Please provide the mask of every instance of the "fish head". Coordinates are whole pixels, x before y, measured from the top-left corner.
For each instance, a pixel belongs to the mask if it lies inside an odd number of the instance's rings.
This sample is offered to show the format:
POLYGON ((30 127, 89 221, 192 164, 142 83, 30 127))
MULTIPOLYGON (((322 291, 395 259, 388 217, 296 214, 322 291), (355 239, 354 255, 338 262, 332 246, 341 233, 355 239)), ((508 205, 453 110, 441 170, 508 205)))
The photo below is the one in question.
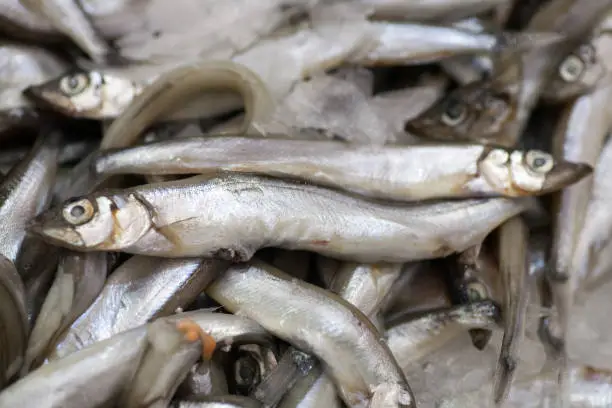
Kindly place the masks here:
POLYGON ((506 92, 486 85, 486 83, 479 81, 454 90, 418 116, 406 122, 404 128, 406 132, 422 138, 443 141, 468 141, 491 142, 503 134, 507 124, 514 118, 515 114, 512 96, 506 92))
POLYGON ((69 199, 60 206, 49 210, 40 215, 30 222, 29 231, 54 244, 76 250, 84 251, 93 250, 120 250, 132 245, 145 235, 152 226, 151 215, 147 207, 133 195, 125 197, 118 195, 95 194, 69 199))
POLYGON ((510 151, 506 149, 494 147, 486 151, 479 163, 479 172, 481 176, 492 189, 504 195, 513 197, 546 194, 563 188, 581 179, 591 172, 592 168, 586 164, 555 160, 551 154, 538 150, 530 150, 526 151, 516 150, 510 151))
POLYGON ((595 47, 589 42, 581 45, 574 51, 566 56, 557 67, 553 77, 548 85, 542 90, 542 97, 550 102, 559 103, 571 100, 592 90, 602 79, 605 75, 607 71, 605 64, 599 57, 595 47))
POLYGON ((116 92, 120 92, 121 85, 127 85, 123 92, 131 97, 132 86, 129 81, 103 74, 96 71, 75 71, 39 85, 30 86, 24 91, 26 95, 37 103, 51 108, 67 116, 94 119, 104 119, 117 116, 119 112, 113 111, 108 107, 113 104, 108 95, 109 90, 116 92))

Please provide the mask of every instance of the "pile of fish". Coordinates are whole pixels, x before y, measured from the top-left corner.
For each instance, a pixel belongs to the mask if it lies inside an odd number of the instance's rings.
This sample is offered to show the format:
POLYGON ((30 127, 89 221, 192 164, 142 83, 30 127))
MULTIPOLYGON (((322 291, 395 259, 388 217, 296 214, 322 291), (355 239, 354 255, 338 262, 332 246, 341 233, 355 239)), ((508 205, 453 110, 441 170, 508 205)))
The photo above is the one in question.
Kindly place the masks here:
POLYGON ((612 407, 612 334, 607 315, 612 287, 612 127, 612 0, 0 0, 0 408, 31 407, 383 408, 612 407))

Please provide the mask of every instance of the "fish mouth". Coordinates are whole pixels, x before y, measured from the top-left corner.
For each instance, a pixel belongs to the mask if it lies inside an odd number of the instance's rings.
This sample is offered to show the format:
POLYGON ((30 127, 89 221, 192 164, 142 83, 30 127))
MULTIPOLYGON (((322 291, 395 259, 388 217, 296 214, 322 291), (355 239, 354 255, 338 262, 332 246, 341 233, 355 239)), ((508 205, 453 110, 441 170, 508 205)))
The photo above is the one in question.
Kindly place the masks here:
POLYGON ((547 175, 541 190, 541 195, 559 190, 575 183, 579 181, 593 172, 593 167, 585 163, 579 163, 563 162, 556 165, 548 175, 547 175))
POLYGON ((79 233, 72 229, 65 226, 57 226, 49 225, 44 219, 46 215, 42 214, 28 222, 26 226, 26 233, 36 236, 53 245, 74 249, 82 249, 85 247, 85 243, 79 233))
POLYGON ((27 87, 23 91, 23 95, 39 106, 68 115, 72 115, 76 113, 76 111, 70 102, 65 100, 61 97, 59 97, 53 92, 45 90, 43 87, 35 85, 27 87))

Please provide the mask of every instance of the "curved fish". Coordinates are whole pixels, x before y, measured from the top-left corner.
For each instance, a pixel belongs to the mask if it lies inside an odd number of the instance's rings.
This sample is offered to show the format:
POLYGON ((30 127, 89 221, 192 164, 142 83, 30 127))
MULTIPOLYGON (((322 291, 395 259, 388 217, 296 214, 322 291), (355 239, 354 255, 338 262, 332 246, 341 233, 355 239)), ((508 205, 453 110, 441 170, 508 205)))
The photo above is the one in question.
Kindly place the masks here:
POLYGON ((591 172, 590 166, 557 161, 549 154, 539 151, 511 151, 479 145, 432 145, 412 146, 390 145, 382 146, 360 145, 329 141, 265 138, 231 137, 196 137, 187 139, 165 141, 119 150, 104 151, 94 162, 96 173, 106 176, 122 174, 166 175, 208 173, 223 171, 260 174, 283 178, 298 179, 375 198, 402 201, 416 201, 425 199, 506 196, 510 197, 545 194, 562 188, 582 178, 591 172))
POLYGON ((300 282, 269 266, 255 260, 249 264, 233 267, 207 289, 208 294, 230 311, 253 318, 275 335, 315 355, 325 363, 326 369, 340 390, 344 401, 351 407, 364 407, 385 401, 391 406, 414 407, 416 402, 403 374, 384 343, 380 340, 376 330, 360 312, 349 304, 315 286, 300 282), (264 304, 259 300, 265 292, 267 300, 264 304), (321 314, 327 318, 320 319, 321 314))
POLYGON ((184 103, 194 99, 205 91, 218 90, 224 91, 236 89, 243 97, 246 115, 244 123, 240 129, 240 133, 251 131, 257 132, 257 123, 267 118, 271 113, 274 103, 264 85, 256 74, 244 66, 236 63, 223 61, 207 61, 182 66, 165 73, 160 76, 135 98, 126 110, 114 121, 106 132, 101 143, 101 149, 124 147, 128 146, 140 136, 145 129, 149 126, 163 113, 176 108, 175 104, 184 103))
POLYGON ((196 258, 190 259, 161 259, 142 256, 135 256, 126 261, 110 275, 99 294, 90 306, 80 314, 78 319, 62 332, 51 345, 52 349, 51 356, 64 356, 90 344, 103 340, 113 335, 142 325, 158 317, 171 315, 179 308, 185 307, 195 299, 217 275, 228 266, 222 261, 206 260, 196 258))
POLYGON ((0 231, 0 253, 14 263, 17 262, 17 257, 26 234, 26 226, 30 219, 41 212, 49 203, 51 190, 56 174, 60 135, 52 133, 42 135, 29 152, 2 180, 0 184, 0 223, 2 227, 0 231))
POLYGON ((167 257, 200 256, 242 261, 250 259, 256 250, 266 247, 307 250, 342 259, 360 262, 404 262, 438 257, 461 251, 482 241, 487 234, 505 220, 535 205, 530 198, 467 200, 415 205, 372 202, 319 187, 254 176, 226 174, 215 178, 200 176, 179 181, 151 184, 130 189, 96 193, 92 195, 73 199, 31 221, 30 231, 58 245, 84 251, 108 250, 167 257))

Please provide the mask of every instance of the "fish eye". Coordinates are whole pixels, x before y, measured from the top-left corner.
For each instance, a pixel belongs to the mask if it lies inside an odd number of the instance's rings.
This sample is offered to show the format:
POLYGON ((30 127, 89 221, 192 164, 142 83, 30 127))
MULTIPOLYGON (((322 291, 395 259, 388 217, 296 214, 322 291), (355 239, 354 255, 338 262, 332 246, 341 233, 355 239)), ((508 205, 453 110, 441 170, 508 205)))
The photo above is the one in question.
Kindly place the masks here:
POLYGON ((468 301, 473 302, 484 300, 489 298, 488 292, 485 286, 481 283, 477 281, 472 281, 466 285, 466 293, 468 301))
POLYGON ((66 204, 63 210, 63 216, 65 220, 69 223, 73 225, 80 225, 89 221, 93 216, 95 211, 93 206, 91 202, 87 199, 80 199, 80 200, 66 204))
POLYGON ((574 82, 579 79, 585 69, 585 65, 581 58, 577 56, 572 54, 567 57, 562 63, 559 68, 559 74, 562 79, 567 82, 574 82))
POLYGON ((75 95, 81 93, 88 87, 90 82, 89 78, 86 74, 82 73, 78 73, 73 75, 67 76, 61 79, 59 86, 61 91, 65 94, 70 96, 75 95))
POLYGON ((447 103, 446 108, 441 118, 444 123, 449 126, 453 126, 457 125, 463 121, 467 115, 467 109, 465 105, 461 102, 456 100, 452 100, 447 103))
POLYGON ((488 154, 487 159, 493 164, 501 166, 507 163, 510 157, 508 152, 502 149, 494 149, 488 154))
POLYGON ((525 163, 531 170, 535 172, 544 174, 549 172, 554 166, 554 161, 553 157, 549 154, 541 151, 535 150, 531 150, 526 153, 525 158, 525 163))

